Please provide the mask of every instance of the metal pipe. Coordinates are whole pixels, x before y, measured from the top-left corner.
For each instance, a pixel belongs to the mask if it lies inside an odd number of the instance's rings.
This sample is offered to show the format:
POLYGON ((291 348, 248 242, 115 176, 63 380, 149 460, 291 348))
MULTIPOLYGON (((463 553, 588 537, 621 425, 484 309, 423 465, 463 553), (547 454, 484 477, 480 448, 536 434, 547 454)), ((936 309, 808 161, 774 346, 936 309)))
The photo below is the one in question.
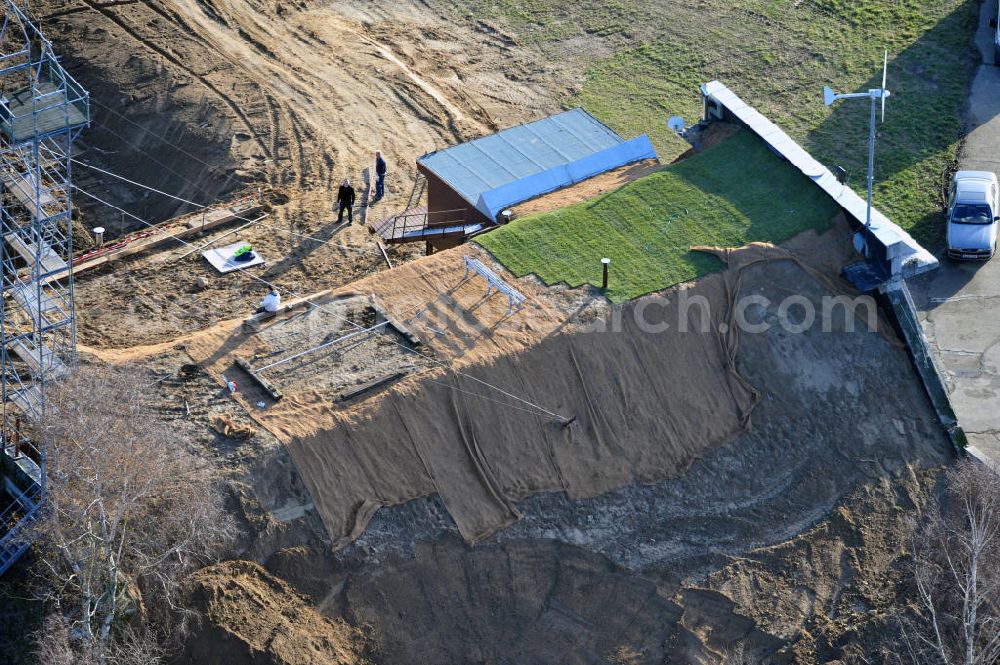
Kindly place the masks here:
POLYGON ((874 171, 874 156, 876 133, 876 96, 870 93, 870 121, 869 148, 868 174, 867 181, 867 210, 865 228, 865 254, 866 258, 871 258, 870 242, 873 189, 874 171))
POLYGON ((362 329, 312 348, 306 350, 284 359, 275 362, 260 368, 255 368, 255 371, 259 373, 319 350, 339 342, 345 341, 365 333, 372 332, 391 323, 387 320, 386 321, 366 329, 362 329))
POLYGON ((602 281, 602 289, 607 289, 609 282, 609 265, 611 261, 610 258, 602 258, 601 260, 603 272, 602 281))

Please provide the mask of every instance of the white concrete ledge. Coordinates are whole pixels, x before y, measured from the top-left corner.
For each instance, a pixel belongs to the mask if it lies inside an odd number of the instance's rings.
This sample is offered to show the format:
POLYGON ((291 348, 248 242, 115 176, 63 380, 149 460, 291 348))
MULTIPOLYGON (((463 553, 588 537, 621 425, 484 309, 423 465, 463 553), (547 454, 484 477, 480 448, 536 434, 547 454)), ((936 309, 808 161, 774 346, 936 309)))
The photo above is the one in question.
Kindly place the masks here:
MULTIPOLYGON (((703 85, 701 89, 706 101, 706 120, 713 114, 712 103, 721 106, 740 122, 766 142, 772 149, 796 167, 832 198, 843 210, 863 226, 867 216, 867 201, 849 187, 839 182, 831 171, 816 160, 776 125, 742 100, 726 86, 717 80, 703 85)), ((890 261, 893 276, 911 277, 938 267, 938 260, 907 233, 877 210, 872 208, 871 234, 885 249, 886 258, 890 261)))

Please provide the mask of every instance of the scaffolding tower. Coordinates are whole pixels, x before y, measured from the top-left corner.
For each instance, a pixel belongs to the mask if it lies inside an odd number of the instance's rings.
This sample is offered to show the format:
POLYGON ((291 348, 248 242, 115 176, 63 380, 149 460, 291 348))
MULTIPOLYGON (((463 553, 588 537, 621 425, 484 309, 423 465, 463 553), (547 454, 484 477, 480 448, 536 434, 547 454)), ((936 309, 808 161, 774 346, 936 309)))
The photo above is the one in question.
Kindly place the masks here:
POLYGON ((0 575, 7 570, 30 545, 30 530, 45 497, 46 456, 41 424, 46 413, 46 383, 65 374, 75 355, 75 325, 72 272, 71 148, 74 140, 89 123, 89 95, 60 65, 52 47, 15 0, 0 0, 0 9, 4 14, 0 34, 0 251, 0 408, 2 412, 0 447, 0 575))

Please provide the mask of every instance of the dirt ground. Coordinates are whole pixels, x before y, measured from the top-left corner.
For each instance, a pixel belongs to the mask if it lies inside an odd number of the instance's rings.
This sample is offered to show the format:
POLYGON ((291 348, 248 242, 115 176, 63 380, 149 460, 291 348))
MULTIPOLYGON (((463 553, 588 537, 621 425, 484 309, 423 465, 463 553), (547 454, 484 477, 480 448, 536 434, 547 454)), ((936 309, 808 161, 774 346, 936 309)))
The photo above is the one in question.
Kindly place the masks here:
MULTIPOLYGON (((374 241, 362 227, 335 224, 334 193, 343 178, 352 178, 361 196, 375 149, 381 149, 389 164, 386 198, 373 206, 371 215, 385 215, 405 204, 415 181, 415 159, 426 152, 558 110, 557 95, 563 76, 487 24, 456 22, 446 8, 439 11, 417 0, 383 4, 355 1, 335 3, 179 0, 99 3, 92 0, 48 0, 31 6, 69 70, 91 92, 93 123, 77 144, 77 159, 195 202, 211 203, 248 188, 264 187, 271 203, 269 221, 242 234, 270 258, 267 267, 252 273, 292 291, 314 292, 324 287, 341 285, 385 267, 374 241)), ((82 286, 77 295, 81 312, 80 333, 83 343, 122 347, 167 340, 254 307, 267 286, 236 275, 218 278, 195 255, 178 266, 132 261, 82 286), (199 276, 210 284, 196 287, 199 276)), ((74 184, 154 223, 189 209, 185 204, 77 165, 74 184)), ((78 194, 76 201, 84 227, 105 226, 108 239, 141 224, 78 194)), ((396 261, 411 256, 422 247, 389 250, 396 261)))
MULTIPOLYGON (((296 663, 295 654, 262 646, 260 634, 282 635, 285 643, 338 644, 324 652, 332 659, 343 650, 374 662, 615 663, 679 662, 718 663, 724 654, 741 648, 775 662, 860 662, 878 652, 891 609, 905 583, 901 567, 912 517, 933 490, 935 469, 952 458, 947 440, 936 424, 904 350, 888 335, 842 329, 791 334, 776 326, 764 334, 740 336, 736 369, 761 395, 749 431, 704 452, 679 476, 649 484, 632 484, 588 498, 570 498, 566 492, 539 492, 515 502, 519 520, 473 547, 463 542, 459 528, 439 494, 378 510, 354 543, 337 550, 303 475, 277 438, 248 417, 250 411, 227 395, 216 376, 202 372, 184 379, 179 372, 202 334, 147 348, 99 352, 106 359, 127 360, 164 380, 150 391, 163 406, 161 414, 196 440, 230 473, 234 509, 245 527, 237 557, 259 563, 280 581, 266 582, 222 569, 209 572, 218 602, 229 608, 208 622, 193 644, 209 644, 236 662, 296 663), (252 621, 248 596, 290 617, 311 608, 327 620, 262 626, 252 621), (210 430, 208 421, 221 413, 256 428, 250 439, 230 440, 210 430), (340 643, 336 626, 361 630, 364 637, 340 643)), ((489 354, 511 353, 534 337, 571 333, 544 327, 539 315, 527 329, 514 317, 500 325, 476 327, 437 301, 430 307, 424 299, 441 278, 432 276, 417 288, 397 290, 398 306, 437 355, 471 367, 484 356, 460 341, 477 332, 489 354)), ((750 266, 740 287, 777 303, 791 291, 817 302, 829 291, 791 261, 750 266)), ((575 312, 586 326, 609 314, 591 290, 546 289, 525 279, 518 287, 533 295, 533 308, 575 312)), ((505 302, 479 303, 478 317, 503 316, 505 302)), ((775 321, 775 305, 755 312, 759 320, 775 321)), ((373 277, 366 283, 392 291, 392 283, 373 277)), ((448 267, 448 252, 424 261, 448 267)), ((227 339, 230 329, 222 325, 214 339, 227 339)), ((304 419, 298 427, 316 427, 317 420, 304 419)))
POLYGON ((236 661, 267 658, 271 662, 293 665, 363 665, 368 662, 358 656, 364 639, 360 632, 342 623, 323 618, 286 584, 251 562, 231 561, 200 570, 187 581, 185 592, 189 603, 203 615, 210 628, 199 631, 196 639, 189 640, 185 646, 185 657, 206 665, 223 665, 236 661))
MULTIPOLYGON (((557 110, 560 95, 577 84, 581 72, 560 71, 489 23, 457 22, 434 2, 170 0, 148 1, 42 0, 31 5, 67 67, 92 93, 94 124, 79 143, 79 159, 192 200, 210 202, 258 185, 266 191, 268 219, 239 235, 269 259, 264 267, 219 276, 185 245, 129 259, 82 277, 76 286, 79 332, 84 360, 122 362, 149 375, 158 415, 191 439, 228 474, 231 507, 243 529, 232 560, 194 575, 191 596, 207 618, 180 662, 273 663, 716 663, 739 647, 777 662, 874 662, 889 610, 903 587, 901 567, 912 517, 933 490, 934 470, 952 457, 903 350, 882 336, 862 333, 783 335, 781 330, 741 337, 735 367, 761 395, 748 430, 726 440, 690 442, 697 451, 684 472, 573 499, 564 491, 525 492, 511 508, 521 518, 475 546, 467 545, 440 492, 376 511, 355 541, 337 550, 312 493, 284 444, 250 415, 252 400, 232 398, 212 373, 185 374, 194 334, 250 313, 273 282, 289 297, 337 288, 366 277, 377 283, 385 263, 361 224, 338 224, 332 208, 333 191, 344 176, 362 183, 374 149, 382 149, 390 164, 386 198, 370 211, 379 216, 404 205, 411 191, 417 155, 557 110), (227 438, 209 426, 218 415, 255 429, 249 438, 227 438)), ((440 357, 473 363, 472 340, 485 338, 498 356, 523 346, 523 338, 562 332, 508 321, 496 327, 450 317, 456 298, 422 299, 423 285, 394 285, 401 312, 440 357)), ((184 204, 78 167, 73 182, 155 223, 185 210, 184 204)), ((815 300, 826 293, 793 264, 752 267, 755 288, 777 301, 792 288, 815 300)), ((548 295, 586 326, 608 314, 607 304, 592 291, 555 288, 548 295)), ((375 345, 323 390, 376 376, 378 363, 399 361, 375 345)), ((105 225, 111 237, 137 225, 77 197, 84 226, 105 225)), ((420 248, 389 249, 393 260, 412 259, 420 248)), ((477 312, 487 319, 505 306, 494 301, 477 312)), ((543 287, 524 279, 517 287, 536 295, 543 287)), ((600 374, 609 386, 616 374, 612 363, 600 374)), ((275 329, 269 350, 285 346, 275 329)), ((227 229, 191 241, 209 241, 227 229)))

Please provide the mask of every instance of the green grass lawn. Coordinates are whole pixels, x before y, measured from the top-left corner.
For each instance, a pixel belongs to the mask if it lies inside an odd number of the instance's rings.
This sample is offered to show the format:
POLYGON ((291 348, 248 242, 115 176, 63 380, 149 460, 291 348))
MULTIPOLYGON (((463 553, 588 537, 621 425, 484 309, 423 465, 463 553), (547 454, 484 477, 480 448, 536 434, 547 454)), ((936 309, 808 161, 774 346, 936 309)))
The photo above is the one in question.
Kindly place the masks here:
POLYGON ((888 86, 892 92, 885 123, 880 126, 877 147, 875 203, 885 214, 930 247, 943 240, 943 187, 954 164, 967 88, 979 58, 970 43, 979 4, 970 0, 594 0, 465 0, 450 4, 469 18, 503 25, 522 47, 537 49, 540 62, 576 82, 561 101, 566 107, 581 105, 627 137, 648 132, 665 162, 688 147, 664 127, 665 118, 677 113, 692 123, 700 118, 699 84, 717 78, 779 125, 826 166, 845 166, 856 191, 864 193, 867 157, 868 106, 863 100, 842 101, 829 110, 822 103, 823 84, 845 93, 879 85, 884 48, 889 50, 888 86))
POLYGON ((753 241, 781 242, 807 229, 825 230, 838 207, 817 187, 791 165, 774 155, 758 137, 743 131, 693 157, 641 178, 609 194, 560 210, 526 217, 480 237, 477 241, 517 276, 535 273, 547 284, 566 282, 572 286, 601 285, 601 258, 610 257, 612 278, 606 295, 613 301, 620 302, 688 280, 722 266, 717 258, 688 249, 695 245, 740 246, 753 241))

